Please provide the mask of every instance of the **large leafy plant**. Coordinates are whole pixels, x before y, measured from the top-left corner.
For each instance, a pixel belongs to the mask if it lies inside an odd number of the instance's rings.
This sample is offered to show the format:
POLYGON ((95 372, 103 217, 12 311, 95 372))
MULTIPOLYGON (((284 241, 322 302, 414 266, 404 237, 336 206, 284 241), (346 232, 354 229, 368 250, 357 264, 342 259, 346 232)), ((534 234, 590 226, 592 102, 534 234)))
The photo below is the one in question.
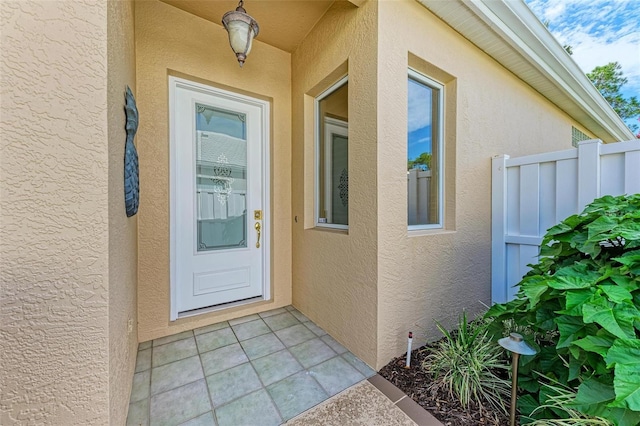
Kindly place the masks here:
MULTIPOLYGON (((522 280, 516 299, 505 304, 495 305, 486 314, 503 333, 505 326, 529 330, 530 343, 539 349, 537 356, 523 357, 520 384, 526 393, 520 400, 520 410, 526 416, 540 406, 549 406, 549 391, 538 384, 538 373, 542 372, 561 384, 577 390, 577 396, 568 404, 571 408, 592 416, 602 417, 624 426, 640 425, 640 194, 616 197, 606 196, 594 201, 579 215, 574 215, 548 230, 542 242, 539 261, 522 280)), ((538 410, 531 416, 537 418, 563 418, 566 412, 550 409, 538 410)))

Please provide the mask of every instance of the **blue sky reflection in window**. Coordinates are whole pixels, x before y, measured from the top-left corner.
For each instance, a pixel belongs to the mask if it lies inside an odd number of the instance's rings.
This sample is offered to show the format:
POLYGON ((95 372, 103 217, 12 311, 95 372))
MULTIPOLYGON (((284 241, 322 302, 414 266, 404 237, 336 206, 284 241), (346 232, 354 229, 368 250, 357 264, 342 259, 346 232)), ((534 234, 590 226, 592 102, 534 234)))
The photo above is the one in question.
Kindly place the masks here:
POLYGON ((196 116, 196 126, 197 130, 221 133, 233 137, 240 139, 246 139, 246 127, 244 123, 245 116, 230 112, 215 108, 216 109, 198 104, 198 112, 196 116))
POLYGON ((432 154, 432 127, 434 96, 434 89, 410 78, 408 80, 408 169, 417 168, 422 170, 426 170, 430 169, 430 161, 432 154))

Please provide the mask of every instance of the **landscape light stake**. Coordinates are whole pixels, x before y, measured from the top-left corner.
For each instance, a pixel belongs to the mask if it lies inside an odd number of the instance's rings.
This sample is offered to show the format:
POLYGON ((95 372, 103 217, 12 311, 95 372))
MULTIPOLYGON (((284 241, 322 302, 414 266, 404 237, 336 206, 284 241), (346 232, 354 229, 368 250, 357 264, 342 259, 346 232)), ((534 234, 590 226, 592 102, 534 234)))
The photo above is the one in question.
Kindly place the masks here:
POLYGON ((524 341, 523 336, 517 333, 510 333, 510 336, 500 339, 498 342, 502 347, 512 352, 512 386, 511 395, 510 418, 510 426, 515 426, 515 422, 517 399, 517 386, 518 364, 520 355, 534 355, 538 352, 532 348, 524 341))
POLYGON ((409 332, 408 337, 408 342, 406 360, 406 364, 404 368, 409 369, 410 367, 411 358, 412 344, 412 332, 409 332))

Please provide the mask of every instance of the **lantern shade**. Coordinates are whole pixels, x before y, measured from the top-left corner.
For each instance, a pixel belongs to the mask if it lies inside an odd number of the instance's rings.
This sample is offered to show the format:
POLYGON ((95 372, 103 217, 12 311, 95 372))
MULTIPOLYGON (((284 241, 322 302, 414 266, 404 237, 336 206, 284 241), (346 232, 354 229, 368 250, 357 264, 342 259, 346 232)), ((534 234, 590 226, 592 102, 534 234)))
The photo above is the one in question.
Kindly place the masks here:
POLYGON ((517 333, 511 333, 510 336, 503 338, 498 340, 498 343, 504 348, 512 352, 522 355, 536 355, 536 350, 532 348, 526 343, 521 335, 517 333))
POLYGON ((222 21, 224 28, 228 31, 230 44, 236 55, 241 68, 251 50, 253 38, 258 35, 259 27, 256 21, 240 6, 234 11, 227 12, 223 17, 222 21))

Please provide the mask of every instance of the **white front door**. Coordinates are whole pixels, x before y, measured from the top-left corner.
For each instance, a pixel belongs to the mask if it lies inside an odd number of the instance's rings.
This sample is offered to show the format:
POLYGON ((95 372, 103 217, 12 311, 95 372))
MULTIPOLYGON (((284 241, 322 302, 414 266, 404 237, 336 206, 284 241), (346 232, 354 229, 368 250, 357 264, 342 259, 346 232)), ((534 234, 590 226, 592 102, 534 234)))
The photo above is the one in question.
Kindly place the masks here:
POLYGON ((181 79, 170 77, 171 189, 171 261, 172 293, 171 320, 195 310, 258 298, 268 298, 268 223, 266 219, 268 194, 266 190, 269 104, 263 101, 181 79))

